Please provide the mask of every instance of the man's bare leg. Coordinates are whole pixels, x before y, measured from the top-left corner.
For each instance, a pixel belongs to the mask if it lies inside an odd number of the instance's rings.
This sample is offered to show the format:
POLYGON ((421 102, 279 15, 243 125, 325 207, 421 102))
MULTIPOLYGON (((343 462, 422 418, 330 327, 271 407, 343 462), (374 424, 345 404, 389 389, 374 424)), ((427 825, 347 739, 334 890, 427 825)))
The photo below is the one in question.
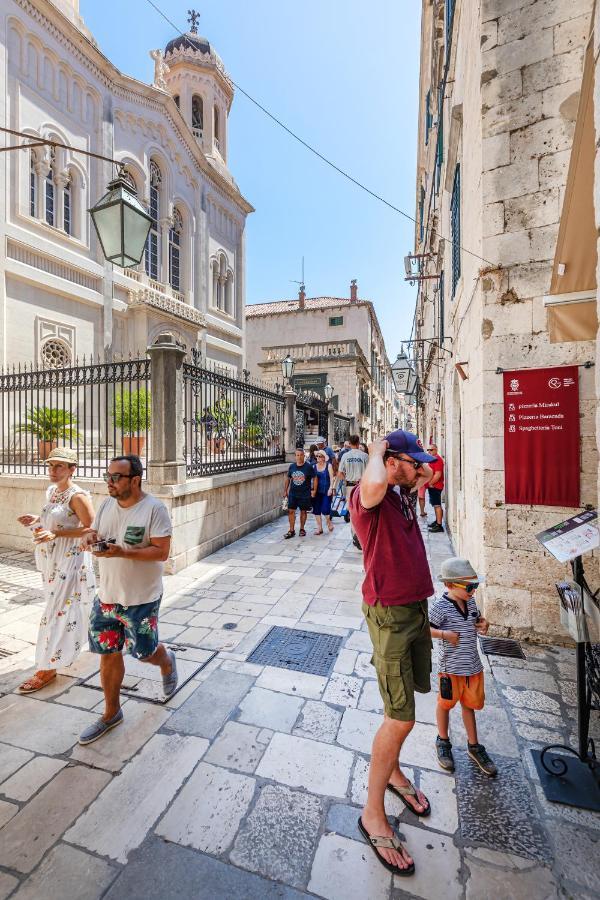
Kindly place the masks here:
POLYGON ((425 498, 421 497, 418 497, 418 502, 420 510, 420 514, 421 516, 425 516, 426 515, 425 506, 425 498))
MULTIPOLYGON (((384 802, 384 798, 387 785, 394 770, 398 770, 398 761, 402 745, 414 726, 414 721, 406 722, 393 719, 385 716, 384 721, 377 732, 373 742, 369 775, 367 803, 363 810, 362 821, 365 828, 370 835, 392 837, 394 833, 386 817, 384 802)), ((386 861, 401 868, 407 868, 413 861, 409 855, 405 857, 396 850, 376 848, 386 861)))
POLYGON ((304 529, 306 524, 307 515, 307 511, 301 509, 300 512, 300 529, 304 529))
POLYGON ((105 700, 105 712, 101 719, 104 721, 108 721, 116 715, 120 708, 120 689, 123 681, 125 670, 123 657, 121 651, 108 654, 102 654, 100 660, 100 678, 105 700))
POLYGON ((163 644, 159 643, 154 653, 148 657, 140 658, 141 662, 159 666, 161 670, 161 675, 166 676, 172 672, 172 663, 163 644))
POLYGON ((295 529, 295 510, 293 509, 289 509, 288 507, 288 515, 289 531, 294 531, 295 529))

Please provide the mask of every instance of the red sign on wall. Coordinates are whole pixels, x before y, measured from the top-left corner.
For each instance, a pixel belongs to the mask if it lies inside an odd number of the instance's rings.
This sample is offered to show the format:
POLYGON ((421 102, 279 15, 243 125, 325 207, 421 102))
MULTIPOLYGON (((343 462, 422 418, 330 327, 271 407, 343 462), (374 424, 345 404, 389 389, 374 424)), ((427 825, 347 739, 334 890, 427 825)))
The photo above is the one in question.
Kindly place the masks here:
POLYGON ((578 366, 536 369, 503 372, 504 423, 505 503, 576 507, 580 506, 580 447, 578 366))

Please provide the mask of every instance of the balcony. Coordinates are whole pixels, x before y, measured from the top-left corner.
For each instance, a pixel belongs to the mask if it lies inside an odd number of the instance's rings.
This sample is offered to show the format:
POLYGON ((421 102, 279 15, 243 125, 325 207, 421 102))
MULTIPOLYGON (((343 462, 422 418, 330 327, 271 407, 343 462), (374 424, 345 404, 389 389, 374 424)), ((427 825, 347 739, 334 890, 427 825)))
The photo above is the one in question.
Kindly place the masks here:
POLYGON ((289 354, 296 360, 304 362, 313 360, 317 361, 354 358, 360 356, 361 352, 355 339, 345 341, 319 342, 305 344, 280 346, 265 348, 265 360, 258 365, 266 366, 279 363, 289 354))
POLYGON ((137 283, 137 288, 127 286, 127 302, 129 307, 133 308, 145 306, 154 308, 168 315, 200 327, 206 327, 206 321, 204 315, 197 309, 186 302, 185 293, 175 290, 169 285, 150 278, 143 272, 133 269, 124 269, 123 273, 127 279, 137 283))

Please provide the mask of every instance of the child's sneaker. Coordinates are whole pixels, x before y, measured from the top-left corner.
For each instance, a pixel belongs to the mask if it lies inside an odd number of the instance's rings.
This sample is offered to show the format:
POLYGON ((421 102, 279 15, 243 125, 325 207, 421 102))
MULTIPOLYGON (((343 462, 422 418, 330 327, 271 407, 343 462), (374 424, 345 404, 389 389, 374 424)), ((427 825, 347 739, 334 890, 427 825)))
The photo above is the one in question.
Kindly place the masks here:
POLYGON ((449 772, 453 772, 455 768, 454 758, 452 752, 452 745, 449 739, 443 739, 438 735, 436 739, 436 747, 438 762, 443 769, 449 772))
POLYGON ((485 774, 491 777, 496 776, 497 772, 497 768, 489 756, 484 746, 478 743, 474 745, 468 744, 468 755, 479 767, 485 774))

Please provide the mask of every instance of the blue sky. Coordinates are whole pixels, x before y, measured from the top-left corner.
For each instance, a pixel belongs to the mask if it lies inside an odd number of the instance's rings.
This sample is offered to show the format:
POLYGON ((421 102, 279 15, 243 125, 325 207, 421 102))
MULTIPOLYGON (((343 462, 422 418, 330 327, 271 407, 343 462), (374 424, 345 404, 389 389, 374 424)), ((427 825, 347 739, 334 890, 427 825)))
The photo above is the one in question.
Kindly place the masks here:
MULTIPOLYGON (((220 55, 232 79, 332 161, 400 208, 414 214, 420 19, 419 0, 253 0, 206 0, 198 7, 201 14, 199 33, 208 38, 220 55)), ((242 192, 256 209, 247 222, 247 303, 295 297, 304 254, 307 296, 349 296, 350 279, 357 277, 360 297, 374 301, 391 359, 398 353, 401 339, 409 337, 416 289, 404 282, 403 256, 413 245, 413 225, 341 177, 288 136, 238 92, 229 118, 229 166, 242 192)), ((81 0, 81 13, 103 52, 122 70, 142 80, 152 81, 153 65, 147 51, 164 45, 175 33, 145 0, 81 0)), ((186 29, 190 0, 155 0, 181 29, 186 29)))

